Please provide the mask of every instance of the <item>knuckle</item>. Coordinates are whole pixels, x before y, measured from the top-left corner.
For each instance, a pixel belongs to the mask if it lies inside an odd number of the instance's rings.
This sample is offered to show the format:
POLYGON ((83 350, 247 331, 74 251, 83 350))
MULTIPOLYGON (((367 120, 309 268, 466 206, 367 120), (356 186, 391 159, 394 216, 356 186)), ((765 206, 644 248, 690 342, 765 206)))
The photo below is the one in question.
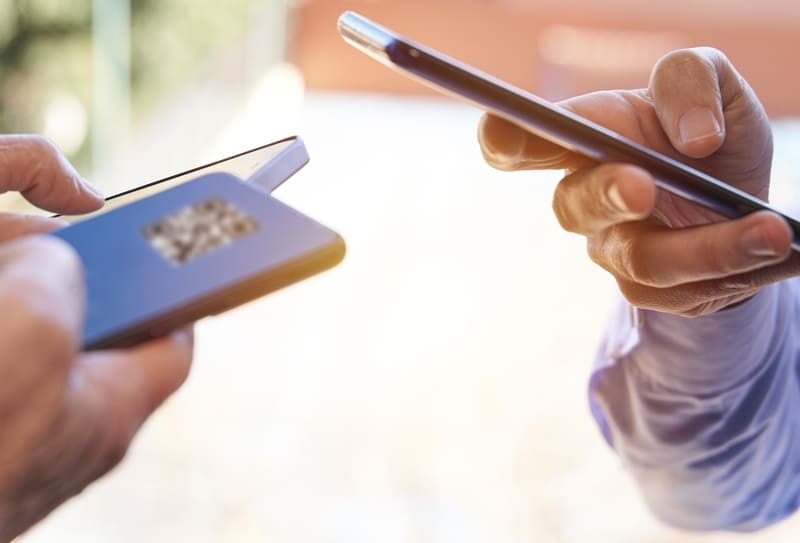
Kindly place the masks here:
POLYGON ((633 288, 631 283, 626 282, 622 281, 618 281, 618 287, 623 297, 632 305, 639 307, 643 307, 642 301, 637 297, 638 290, 633 288))
POLYGON ((592 262, 608 272, 618 280, 627 278, 623 276, 615 265, 615 259, 614 254, 616 250, 615 244, 609 240, 614 236, 611 228, 597 235, 587 238, 587 243, 586 247, 588 256, 592 262))
POLYGON ((605 269, 605 265, 603 236, 596 236, 587 239, 587 243, 586 247, 588 256, 593 263, 605 269))
POLYGON ((623 267, 627 276, 633 281, 640 284, 655 287, 659 286, 652 269, 648 262, 630 253, 623 267))
POLYGON ((588 238, 587 243, 587 253, 591 261, 607 271, 618 281, 630 282, 632 279, 628 273, 627 264, 628 257, 626 254, 630 245, 630 241, 625 239, 619 235, 619 226, 611 226, 597 235, 588 238))
POLYGON ((614 248, 612 252, 612 265, 615 274, 626 279, 631 282, 649 286, 655 286, 654 273, 648 260, 644 255, 640 244, 636 242, 636 238, 628 234, 624 225, 614 225, 608 229, 609 243, 613 242, 614 248))
POLYGON ((577 229, 574 221, 568 204, 569 198, 567 194, 568 190, 565 183, 562 181, 556 187, 551 205, 552 209, 561 228, 569 232, 573 232, 577 229))
POLYGON ((684 318, 695 319, 703 316, 707 314, 712 310, 713 304, 707 303, 709 302, 705 302, 696 305, 688 309, 683 310, 681 314, 684 318))
POLYGON ((647 288, 633 282, 619 278, 617 278, 617 282, 618 288, 622 296, 633 306, 644 309, 648 309, 652 305, 649 297, 645 293, 647 288))
POLYGON ((678 312, 682 317, 692 319, 702 317, 721 309, 726 305, 725 298, 711 298, 701 295, 692 299, 692 301, 684 303, 678 312))
POLYGON ((724 298, 742 295, 743 293, 751 291, 754 287, 752 278, 753 274, 744 274, 740 275, 733 275, 716 281, 715 288, 715 298, 724 298))
POLYGON ((652 287, 631 281, 617 280, 618 286, 621 293, 628 302, 637 308, 672 314, 690 316, 696 302, 692 299, 687 301, 684 294, 678 289, 652 287))
POLYGON ((79 480, 82 488, 103 476, 122 462, 127 454, 132 438, 132 434, 127 434, 119 429, 103 434, 102 425, 95 424, 95 433, 90 433, 91 442, 84 445, 82 456, 79 461, 81 465, 79 480))
POLYGON ((725 276, 734 273, 736 269, 737 254, 735 249, 721 243, 710 236, 702 236, 696 240, 697 245, 695 253, 702 263, 703 268, 707 270, 713 270, 716 274, 725 276))
POLYGON ((552 209, 561 227, 566 231, 583 234, 594 230, 595 215, 599 213, 605 214, 605 204, 594 193, 596 189, 593 177, 583 170, 568 171, 566 176, 558 183, 554 192, 552 203, 552 209), (599 200, 603 211, 598 212, 596 208, 599 200))
MULTIPOLYGON (((53 426, 51 441, 55 446, 62 445, 56 470, 70 470, 66 478, 61 473, 61 484, 52 490, 60 495, 65 499, 80 493, 88 487, 91 483, 105 475, 122 462, 127 453, 131 440, 117 430, 111 432, 107 431, 107 425, 112 421, 105 415, 93 416, 89 413, 81 413, 78 417, 74 411, 63 412, 53 426)), ((52 462, 42 470, 52 470, 52 462)), ((57 475, 51 471, 51 477, 57 475)))
POLYGON ((71 178, 72 173, 67 161, 56 144, 52 140, 45 136, 37 135, 30 135, 28 139, 29 150, 35 166, 32 172, 32 178, 35 180, 44 180, 44 177, 54 177, 52 176, 71 178))
POLYGON ((48 137, 41 135, 27 135, 27 141, 31 149, 36 152, 40 156, 46 156, 50 158, 56 158, 60 156, 60 151, 55 143, 48 137))
POLYGON ((98 459, 98 476, 105 474, 121 463, 126 456, 133 436, 129 433, 124 432, 120 432, 109 439, 98 459))

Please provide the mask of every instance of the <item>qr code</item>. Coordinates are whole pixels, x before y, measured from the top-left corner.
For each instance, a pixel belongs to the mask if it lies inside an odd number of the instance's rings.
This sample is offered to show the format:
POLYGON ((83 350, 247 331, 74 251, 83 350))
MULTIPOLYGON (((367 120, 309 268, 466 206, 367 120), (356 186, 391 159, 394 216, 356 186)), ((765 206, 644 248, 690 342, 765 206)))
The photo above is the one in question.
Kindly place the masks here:
POLYGON ((257 230, 258 223, 231 204, 219 197, 215 197, 181 209, 169 216, 144 228, 143 233, 145 237, 155 249, 169 261, 176 264, 183 264, 199 256, 231 243, 257 230))

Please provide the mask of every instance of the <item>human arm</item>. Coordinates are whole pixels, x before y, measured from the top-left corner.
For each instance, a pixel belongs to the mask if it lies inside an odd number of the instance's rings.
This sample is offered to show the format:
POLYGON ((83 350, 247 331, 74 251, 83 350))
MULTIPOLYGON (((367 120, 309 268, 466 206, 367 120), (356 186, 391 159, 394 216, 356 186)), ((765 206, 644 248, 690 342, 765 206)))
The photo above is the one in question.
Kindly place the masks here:
POLYGON ((800 454, 799 443, 793 438, 797 430, 796 412, 800 407, 800 382, 795 371, 799 347, 796 329, 800 283, 794 278, 766 287, 747 302, 707 316, 692 319, 646 310, 633 320, 630 304, 621 300, 611 318, 605 338, 598 350, 590 387, 591 411, 605 436, 633 474, 650 509, 663 521, 686 529, 754 531, 788 516, 796 509, 800 486, 795 470, 800 454), (761 333, 746 333, 751 328, 759 328, 761 333))
MULTIPOLYGON (((69 246, 53 238, 35 235, 58 227, 61 222, 48 218, 0 213, 0 427, 0 541, 11 540, 119 462, 140 425, 186 378, 192 354, 191 333, 186 331, 128 350, 83 353, 79 350, 84 311, 84 286, 80 261, 69 246)), ((101 207, 102 199, 75 172, 47 140, 28 136, 0 136, 0 187, 21 192, 36 205, 60 213, 82 213, 101 207)))
MULTIPOLYGON (((627 302, 621 306, 599 354, 591 389, 593 406, 606 436, 633 472, 648 503, 662 519, 693 529, 754 529, 777 519, 797 497, 782 479, 765 477, 800 456, 790 443, 773 437, 797 432, 800 423, 782 415, 800 396, 793 386, 766 388, 758 377, 766 374, 775 386, 794 376, 796 353, 791 329, 763 316, 791 315, 799 301, 790 283, 776 283, 800 272, 798 257, 790 253, 791 231, 779 216, 764 211, 730 221, 657 189, 650 174, 634 166, 618 164, 598 165, 545 142, 501 120, 489 116, 481 123, 480 136, 486 161, 500 169, 568 169, 568 173, 555 190, 554 209, 563 228, 586 236, 589 256, 614 276, 627 302), (702 374, 716 386, 698 389, 694 380, 702 374), (771 390, 769 402, 754 403, 767 390, 771 390), (750 508, 739 508, 741 498, 752 500, 750 508)), ((722 54, 709 48, 674 52, 655 66, 648 89, 595 93, 563 102, 563 106, 670 156, 683 160, 765 200, 768 195, 772 142, 767 116, 750 88, 722 54)))

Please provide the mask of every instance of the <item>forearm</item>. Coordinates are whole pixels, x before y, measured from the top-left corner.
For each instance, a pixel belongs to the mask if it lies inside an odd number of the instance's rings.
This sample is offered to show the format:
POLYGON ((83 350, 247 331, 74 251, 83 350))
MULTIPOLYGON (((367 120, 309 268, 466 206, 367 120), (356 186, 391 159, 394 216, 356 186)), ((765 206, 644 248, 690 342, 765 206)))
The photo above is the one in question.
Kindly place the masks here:
POLYGON ((763 290, 753 299, 738 307, 699 319, 688 319, 647 312, 639 328, 632 328, 623 312, 619 314, 598 356, 598 366, 592 379, 591 396, 593 410, 606 436, 636 477, 644 495, 654 512, 666 521, 686 528, 754 530, 786 516, 796 508, 800 490, 795 464, 800 465, 800 447, 794 438, 800 428, 800 418, 792 416, 800 407, 800 389, 795 369, 798 347, 795 328, 798 300, 796 283, 784 282, 763 290))

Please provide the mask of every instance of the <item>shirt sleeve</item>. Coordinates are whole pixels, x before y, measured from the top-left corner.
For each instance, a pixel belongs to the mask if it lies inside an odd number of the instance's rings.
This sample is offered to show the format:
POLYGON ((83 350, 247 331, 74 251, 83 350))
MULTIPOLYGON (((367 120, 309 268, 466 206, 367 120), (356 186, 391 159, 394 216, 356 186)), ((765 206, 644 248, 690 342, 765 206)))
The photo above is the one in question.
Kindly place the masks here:
POLYGON ((620 299, 597 354, 589 390, 591 410, 604 436, 633 474, 651 510, 664 521, 686 529, 754 531, 792 514, 800 502, 800 333, 798 279, 771 285, 743 304, 704 317, 690 318, 633 309, 620 299))

